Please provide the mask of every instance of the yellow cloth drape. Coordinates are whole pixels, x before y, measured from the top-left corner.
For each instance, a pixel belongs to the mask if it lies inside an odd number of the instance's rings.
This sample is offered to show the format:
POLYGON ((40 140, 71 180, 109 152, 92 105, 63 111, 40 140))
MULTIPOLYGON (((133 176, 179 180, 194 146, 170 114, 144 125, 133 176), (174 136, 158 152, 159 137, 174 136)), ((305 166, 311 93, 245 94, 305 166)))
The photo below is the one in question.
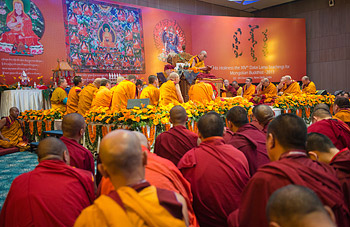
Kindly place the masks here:
POLYGON ((151 84, 150 83, 147 87, 142 90, 140 97, 141 99, 148 98, 150 99, 150 104, 155 106, 158 105, 160 93, 159 89, 154 86, 151 84))
POLYGON ((59 87, 58 87, 53 91, 51 99, 51 103, 52 109, 56 110, 65 111, 66 111, 66 106, 63 102, 64 99, 67 98, 67 94, 65 90, 63 88, 59 87))
POLYGON ((81 92, 81 88, 76 86, 72 88, 71 87, 69 94, 68 93, 67 110, 67 114, 72 113, 77 113, 78 111, 79 93, 81 92))
POLYGON ((175 83, 174 81, 169 80, 161 85, 160 90, 160 94, 159 105, 164 105, 164 106, 169 104, 172 103, 175 105, 177 105, 180 103, 176 92, 175 83))
POLYGON ((247 88, 246 84, 245 86, 244 84, 242 91, 243 89, 243 94, 242 96, 247 99, 249 100, 253 97, 252 96, 255 92, 255 90, 256 86, 252 84, 247 88))
POLYGON ((194 101, 203 102, 203 103, 212 101, 213 93, 213 89, 211 85, 207 83, 203 82, 201 82, 191 86, 188 93, 189 97, 190 100, 194 101))
POLYGON ((316 92, 316 87, 315 85, 311 80, 308 85, 304 86, 303 85, 302 92, 302 93, 309 94, 315 94, 316 92))
POLYGON ((95 92, 97 92, 98 88, 94 85, 93 84, 89 84, 79 93, 78 112, 78 113, 84 116, 85 114, 91 107, 92 102, 95 92))
POLYGON ((110 107, 112 96, 110 91, 107 87, 103 86, 100 86, 99 90, 96 92, 92 102, 91 108, 102 107, 110 107))
POLYGON ((116 110, 118 107, 121 108, 126 108, 128 99, 134 99, 136 94, 136 85, 130 81, 126 80, 123 80, 117 85, 113 93, 111 108, 112 111, 116 110))

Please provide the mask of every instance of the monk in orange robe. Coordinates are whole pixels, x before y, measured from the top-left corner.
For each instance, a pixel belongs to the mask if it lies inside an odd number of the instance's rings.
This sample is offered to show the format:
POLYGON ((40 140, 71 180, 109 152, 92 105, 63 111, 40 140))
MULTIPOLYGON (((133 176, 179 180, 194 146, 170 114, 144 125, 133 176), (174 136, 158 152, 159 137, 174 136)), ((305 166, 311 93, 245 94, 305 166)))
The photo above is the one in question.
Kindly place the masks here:
POLYGON ((19 176, 13 181, 0 215, 0 226, 6 227, 17 226, 73 226, 76 219, 83 209, 92 204, 95 198, 95 191, 94 178, 90 172, 69 166, 69 154, 66 147, 63 142, 53 136, 40 141, 37 152, 39 163, 34 170, 23 174, 19 176))
POLYGON ((23 135, 23 123, 21 120, 17 119, 19 115, 19 111, 17 107, 14 107, 10 108, 10 115, 7 117, 5 117, 0 120, 0 147, 7 148, 16 147, 16 146, 20 148, 20 150, 24 150, 28 148, 26 139, 23 135))
POLYGON ((301 94, 301 90, 299 85, 297 81, 292 80, 292 78, 288 75, 282 77, 280 82, 277 87, 278 91, 278 95, 285 95, 283 96, 290 95, 299 95, 301 94))
MULTIPOLYGON (((145 178, 150 184, 160 188, 168 190, 173 191, 180 194, 185 198, 188 209, 189 221, 190 226, 198 226, 197 221, 192 206, 193 199, 189 182, 183 177, 181 173, 175 165, 170 161, 150 152, 150 147, 148 142, 146 138, 142 133, 134 131, 134 132, 138 137, 141 143, 142 149, 144 153, 147 153, 147 164, 145 167, 145 178)), ((110 192, 116 190, 108 178, 103 177, 99 187, 100 194, 108 195, 110 192)))
POLYGON ((159 101, 159 97, 160 93, 158 88, 157 88, 159 83, 157 77, 153 75, 152 75, 148 77, 149 83, 149 85, 145 88, 143 89, 141 93, 140 98, 141 99, 149 98, 150 102, 150 106, 151 105, 157 106, 159 101))
POLYGON ((189 100, 195 101, 204 103, 209 102, 215 99, 212 86, 210 84, 203 82, 199 82, 201 83, 196 83, 196 84, 191 86, 188 93, 189 97, 189 100))
POLYGON ((117 79, 116 83, 110 90, 112 94, 112 98, 113 96, 113 95, 116 89, 118 84, 124 80, 126 79, 123 77, 117 77, 117 79))
POLYGON ((333 118, 336 119, 340 120, 344 122, 350 127, 350 106, 349 99, 345 97, 338 97, 334 102, 333 108, 334 114, 333 118))
POLYGON ((128 75, 127 79, 119 83, 115 89, 113 93, 111 108, 112 112, 118 109, 119 108, 125 108, 127 107, 127 103, 129 99, 135 99, 136 97, 136 84, 135 86, 136 80, 136 76, 134 75, 128 75))
POLYGON ((304 76, 303 78, 302 76, 302 93, 309 94, 316 94, 316 87, 314 83, 315 82, 310 81, 309 77, 308 76, 304 76))
POLYGON ((108 134, 102 139, 99 152, 101 163, 97 166, 103 176, 109 178, 115 190, 107 195, 102 195, 89 207, 84 210, 78 218, 74 226, 121 226, 125 227, 140 226, 184 227, 188 225, 188 213, 185 199, 180 194, 153 186, 145 180, 145 166, 147 163, 147 153, 142 152, 141 144, 137 136, 133 132, 125 130, 114 130, 108 134))
POLYGON ((201 72, 208 71, 212 69, 212 66, 206 66, 203 60, 207 58, 207 52, 203 50, 203 51, 200 52, 200 54, 193 56, 188 62, 190 65, 190 70, 193 70, 195 72, 201 72))
POLYGON ((160 94, 159 105, 167 105, 171 103, 175 105, 177 105, 184 102, 181 92, 179 84, 180 79, 179 75, 175 72, 172 72, 167 79, 168 79, 168 81, 162 84, 160 88, 160 94))
POLYGON ((111 86, 111 82, 107 79, 103 78, 102 80, 101 78, 101 85, 99 89, 95 94, 92 102, 91 109, 93 108, 104 107, 110 107, 111 103, 112 95, 110 90, 111 86))
POLYGON ((81 92, 83 84, 83 80, 82 80, 81 76, 75 76, 73 79, 74 87, 70 89, 68 96, 67 107, 67 114, 72 113, 77 113, 78 111, 79 93, 81 92))
POLYGON ((242 96, 247 99, 250 100, 255 92, 256 86, 252 84, 252 78, 247 78, 246 81, 246 83, 243 87, 243 92, 242 96))
POLYGON ((93 83, 88 85, 79 93, 78 111, 79 115, 80 113, 83 117, 87 111, 91 108, 92 101, 95 93, 99 89, 101 81, 101 78, 97 78, 93 83))
POLYGON ((264 78, 264 80, 263 78, 257 87, 256 86, 257 93, 253 100, 256 104, 268 103, 272 102, 275 97, 277 97, 277 90, 276 86, 272 83, 270 82, 268 78, 264 78))
POLYGON ((53 92, 51 98, 51 109, 65 112, 66 110, 66 106, 68 98, 67 97, 67 92, 64 90, 67 88, 68 84, 67 85, 67 80, 63 78, 60 78, 58 81, 58 86, 53 92))

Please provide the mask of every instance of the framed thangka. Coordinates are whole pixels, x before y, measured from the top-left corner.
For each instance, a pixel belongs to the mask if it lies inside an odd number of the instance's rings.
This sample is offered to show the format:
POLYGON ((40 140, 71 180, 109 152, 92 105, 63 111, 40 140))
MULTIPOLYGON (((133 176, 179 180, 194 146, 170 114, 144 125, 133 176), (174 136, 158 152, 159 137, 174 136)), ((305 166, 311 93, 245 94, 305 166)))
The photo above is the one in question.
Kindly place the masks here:
POLYGON ((44 19, 40 10, 34 3, 29 0, 0 0, 0 52, 8 53, 11 55, 19 55, 30 56, 42 54, 44 49, 40 41, 44 33, 45 28, 44 19))
POLYGON ((145 73, 145 60, 142 21, 141 10, 135 8, 106 3, 92 1, 78 0, 63 0, 65 18, 66 40, 67 50, 72 67, 80 72, 104 72, 133 73, 145 73))

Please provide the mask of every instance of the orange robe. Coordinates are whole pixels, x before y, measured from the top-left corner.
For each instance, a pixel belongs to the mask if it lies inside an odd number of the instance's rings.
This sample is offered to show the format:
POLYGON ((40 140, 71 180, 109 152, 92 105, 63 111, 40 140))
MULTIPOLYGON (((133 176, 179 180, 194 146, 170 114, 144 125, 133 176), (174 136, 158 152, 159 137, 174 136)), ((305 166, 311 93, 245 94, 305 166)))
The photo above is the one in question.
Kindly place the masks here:
POLYGON ((51 105, 53 110, 67 111, 66 110, 66 104, 63 103, 64 99, 67 98, 67 94, 65 90, 61 87, 58 87, 53 91, 52 95, 51 100, 51 105))
POLYGON ((198 55, 194 56, 187 62, 190 64, 190 69, 194 71, 195 72, 203 72, 203 71, 198 69, 198 68, 202 68, 206 66, 205 65, 204 61, 200 61, 199 57, 198 56, 198 55), (193 61, 195 61, 195 65, 193 67, 192 65, 193 61))
POLYGON ((128 80, 124 80, 117 85, 113 93, 112 103, 111 106, 111 110, 113 111, 119 108, 126 108, 127 106, 128 99, 134 99, 136 95, 136 85, 130 81, 128 80))
POLYGON ((171 103, 175 105, 176 105, 180 104, 176 91, 175 82, 170 80, 169 80, 168 81, 162 84, 160 88, 160 96, 159 105, 167 105, 171 103))
POLYGON ((72 113, 77 113, 78 111, 79 93, 80 93, 82 89, 80 87, 74 86, 76 87, 71 88, 69 94, 68 93, 67 110, 67 114, 72 113))
POLYGON ((6 138, 10 140, 11 141, 0 140, 0 147, 6 148, 17 147, 15 146, 22 148, 26 147, 27 142, 23 142, 23 132, 21 123, 17 119, 13 121, 11 117, 7 117, 5 126, 1 129, 1 134, 6 138))
POLYGON ((253 97, 252 96, 255 92, 256 86, 252 84, 251 84, 248 89, 246 85, 243 86, 243 94, 242 96, 247 99, 249 100, 253 97))
POLYGON ((316 92, 316 88, 315 84, 311 81, 306 85, 303 85, 302 88, 302 93, 311 94, 315 94, 316 92))
POLYGON ((140 97, 140 99, 149 98, 150 100, 150 104, 155 106, 158 105, 160 93, 159 89, 154 86, 151 84, 150 83, 147 87, 142 90, 140 97))
POLYGON ((104 107, 110 107, 112 97, 111 92, 108 88, 104 86, 100 86, 99 90, 96 92, 92 102, 91 108, 104 107))
POLYGON ((78 112, 80 114, 84 116, 85 114, 91 107, 92 102, 95 92, 97 92, 98 88, 93 84, 89 84, 79 93, 78 112))
POLYGON ((266 87, 263 86, 261 90, 258 93, 258 95, 264 95, 265 97, 265 98, 264 102, 267 103, 271 102, 274 97, 277 97, 277 90, 276 86, 272 83, 268 83, 270 84, 266 87))
POLYGON ((204 103, 212 101, 213 95, 213 89, 211 85, 207 83, 203 82, 201 82, 191 86, 188 93, 189 97, 190 100, 204 103))
POLYGON ((350 128, 350 109, 342 109, 334 115, 333 118, 336 119, 340 120, 346 123, 350 128))
POLYGON ((298 82, 294 81, 289 85, 285 84, 283 88, 280 90, 279 91, 279 92, 283 92, 283 95, 297 95, 301 94, 301 90, 299 85, 298 82))

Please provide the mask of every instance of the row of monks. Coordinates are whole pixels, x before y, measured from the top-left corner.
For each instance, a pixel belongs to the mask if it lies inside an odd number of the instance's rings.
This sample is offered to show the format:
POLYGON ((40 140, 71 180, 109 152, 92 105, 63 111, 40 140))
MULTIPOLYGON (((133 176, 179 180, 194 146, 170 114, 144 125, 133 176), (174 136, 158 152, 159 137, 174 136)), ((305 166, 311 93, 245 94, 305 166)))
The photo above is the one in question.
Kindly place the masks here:
MULTIPOLYGON (((345 122, 332 115, 327 105, 321 103, 315 107, 312 117, 312 125, 307 127, 303 119, 293 114, 285 114, 275 117, 271 108, 266 105, 258 105, 253 108, 254 120, 249 124, 246 108, 236 106, 229 110, 226 116, 227 126, 217 112, 208 112, 198 120, 198 135, 186 129, 188 117, 185 109, 177 104, 170 111, 171 129, 157 136, 153 154, 145 136, 141 133, 123 130, 112 131, 102 139, 99 149, 99 163, 97 167, 103 177, 97 186, 95 179, 95 167, 91 152, 79 144, 86 127, 85 119, 81 114, 71 113, 64 116, 62 124, 63 137, 59 139, 51 137, 41 140, 37 151, 39 163, 34 170, 19 176, 13 181, 0 215, 0 226, 173 226, 350 226, 349 206, 350 202, 350 128, 345 122)), ((334 103, 334 113, 350 108, 349 99, 340 96, 334 103)), ((12 107, 9 118, 13 121, 17 121, 18 109, 12 107)), ((2 131, 9 126, 1 120, 2 131)), ((1 133, 1 138, 5 139, 5 134, 1 133)))

